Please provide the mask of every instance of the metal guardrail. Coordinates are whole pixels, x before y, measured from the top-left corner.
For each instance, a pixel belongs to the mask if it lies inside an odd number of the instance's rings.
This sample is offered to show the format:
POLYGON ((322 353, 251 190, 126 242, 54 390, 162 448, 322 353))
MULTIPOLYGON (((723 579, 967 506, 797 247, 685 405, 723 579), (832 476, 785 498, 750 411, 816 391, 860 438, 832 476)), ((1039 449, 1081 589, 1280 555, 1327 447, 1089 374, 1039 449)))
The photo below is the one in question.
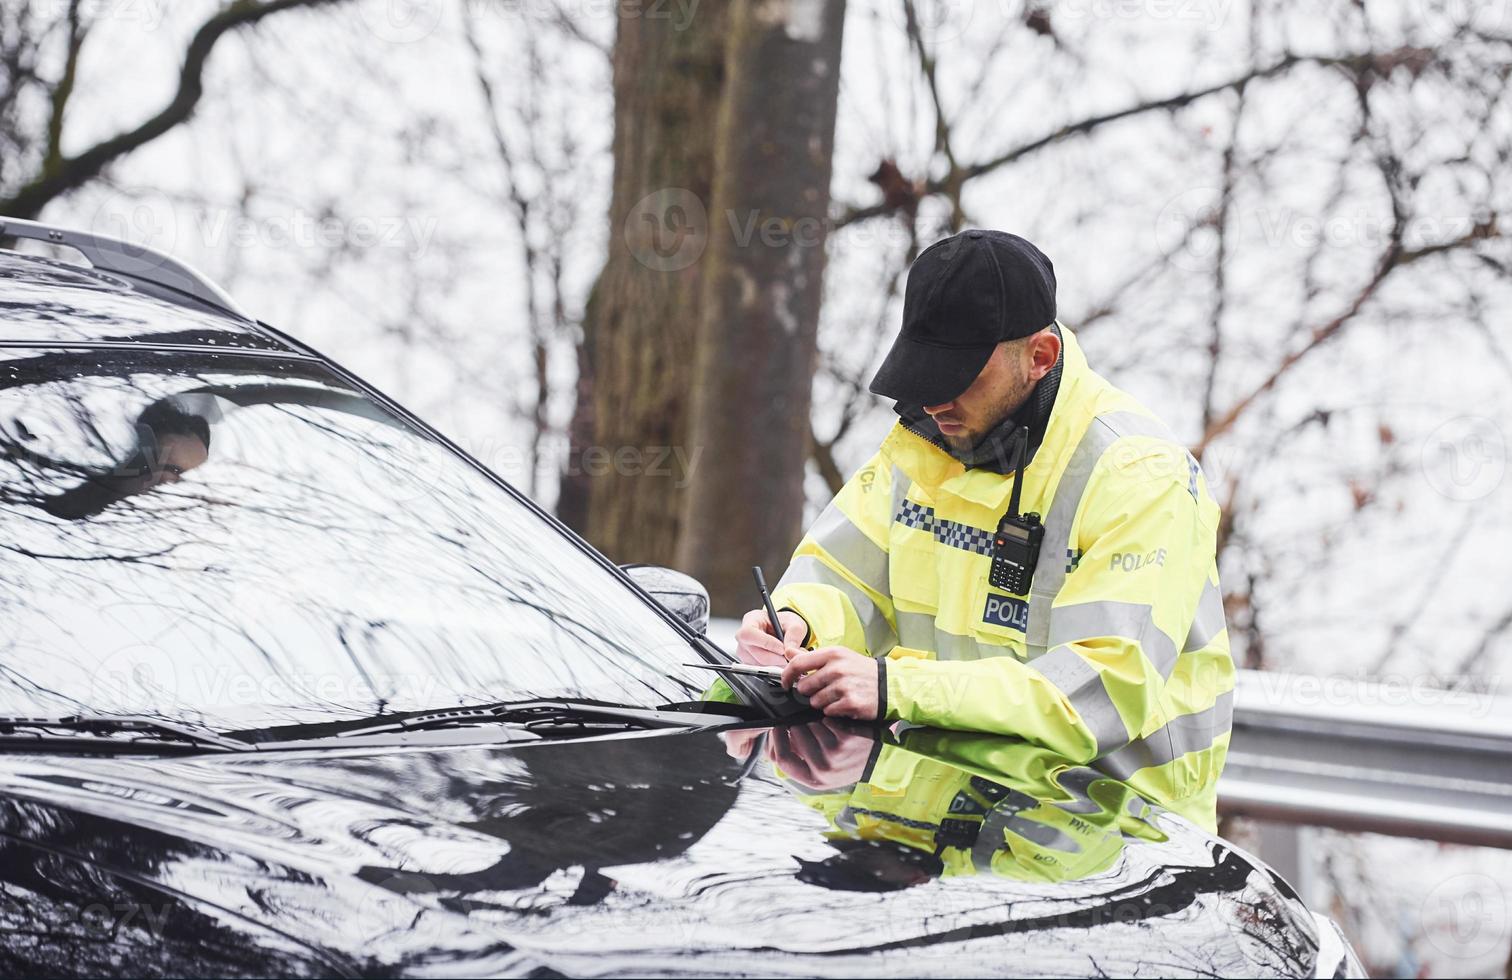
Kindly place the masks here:
POLYGON ((1486 694, 1358 683, 1341 679, 1242 671, 1236 692, 1234 729, 1228 759, 1219 787, 1219 812, 1274 821, 1512 849, 1512 703, 1486 694))

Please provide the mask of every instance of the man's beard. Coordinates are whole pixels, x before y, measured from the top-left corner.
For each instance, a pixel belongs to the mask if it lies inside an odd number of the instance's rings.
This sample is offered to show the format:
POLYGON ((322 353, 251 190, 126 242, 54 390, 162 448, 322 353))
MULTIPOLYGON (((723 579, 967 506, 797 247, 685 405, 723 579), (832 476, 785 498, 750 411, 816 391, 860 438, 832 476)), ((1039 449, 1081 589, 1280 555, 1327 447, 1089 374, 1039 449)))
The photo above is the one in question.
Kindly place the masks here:
POLYGON ((963 455, 971 451, 981 440, 981 436, 969 432, 964 435, 949 435, 941 434, 947 445, 952 452, 959 455, 963 455))
POLYGON ((979 445, 997 426, 1020 409, 1032 394, 1036 384, 1026 378, 1020 380, 1013 388, 1005 392, 1003 396, 993 408, 988 421, 979 429, 973 428, 960 435, 951 435, 941 434, 950 450, 957 455, 964 455, 969 453, 979 445))

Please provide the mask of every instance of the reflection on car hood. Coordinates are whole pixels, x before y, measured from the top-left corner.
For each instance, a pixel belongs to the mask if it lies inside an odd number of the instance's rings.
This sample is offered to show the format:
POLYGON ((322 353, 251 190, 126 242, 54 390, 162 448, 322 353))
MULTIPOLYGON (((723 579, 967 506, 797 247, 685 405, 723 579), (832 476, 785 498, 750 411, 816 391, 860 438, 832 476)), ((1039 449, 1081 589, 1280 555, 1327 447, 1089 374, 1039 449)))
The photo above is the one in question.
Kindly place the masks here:
POLYGON ((7 972, 327 975, 331 973, 961 975, 1011 972, 1044 975, 1307 975, 1317 948, 1313 922, 1287 888, 1240 851, 1149 805, 1121 785, 1008 740, 912 733, 885 743, 822 723, 763 735, 698 731, 504 746, 305 752, 165 759, 0 755, 0 968, 7 972))

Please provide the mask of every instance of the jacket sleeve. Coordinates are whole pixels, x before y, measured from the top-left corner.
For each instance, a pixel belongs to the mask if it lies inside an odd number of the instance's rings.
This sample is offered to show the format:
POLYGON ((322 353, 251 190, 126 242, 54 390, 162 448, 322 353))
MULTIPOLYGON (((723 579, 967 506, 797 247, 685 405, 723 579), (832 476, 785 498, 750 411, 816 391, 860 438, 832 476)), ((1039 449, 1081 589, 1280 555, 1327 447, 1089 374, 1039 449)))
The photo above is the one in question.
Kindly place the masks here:
POLYGON ((893 475, 890 463, 879 453, 856 472, 820 515, 799 544, 772 598, 777 606, 795 611, 810 624, 810 647, 838 645, 875 656, 883 655, 895 645, 895 619, 888 586, 888 536, 892 515, 893 475))
POLYGON ((1218 508, 1206 494, 1184 449, 1158 440, 1131 437, 1116 444, 1100 459, 1084 497, 1072 540, 1079 556, 1050 609, 1048 642, 1043 652, 1032 651, 1027 662, 1007 655, 968 662, 900 659, 888 664, 887 717, 947 728, 1019 735, 1079 763, 1094 760, 1161 726, 1160 696, 1191 625, 1214 558, 1218 508))

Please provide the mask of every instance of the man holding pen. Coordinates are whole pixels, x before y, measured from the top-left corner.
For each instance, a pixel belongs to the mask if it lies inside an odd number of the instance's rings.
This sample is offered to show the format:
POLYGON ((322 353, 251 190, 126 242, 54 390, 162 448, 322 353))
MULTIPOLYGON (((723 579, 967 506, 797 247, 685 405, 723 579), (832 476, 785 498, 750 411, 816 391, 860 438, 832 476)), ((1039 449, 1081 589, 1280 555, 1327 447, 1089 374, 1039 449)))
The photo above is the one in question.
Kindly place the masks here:
POLYGON ((829 716, 1018 735, 1079 764, 1090 763, 1210 828, 1215 825, 1215 789, 1229 739, 1234 677, 1214 559, 1219 512, 1196 461, 1151 412, 1091 370, 1072 332, 1057 322, 1051 261, 1024 238, 985 229, 958 234, 924 249, 908 273, 901 332, 870 389, 894 400, 899 419, 874 456, 854 474, 805 535, 773 596, 784 637, 772 634, 765 609, 744 616, 736 654, 747 663, 786 665, 782 679, 829 716))

